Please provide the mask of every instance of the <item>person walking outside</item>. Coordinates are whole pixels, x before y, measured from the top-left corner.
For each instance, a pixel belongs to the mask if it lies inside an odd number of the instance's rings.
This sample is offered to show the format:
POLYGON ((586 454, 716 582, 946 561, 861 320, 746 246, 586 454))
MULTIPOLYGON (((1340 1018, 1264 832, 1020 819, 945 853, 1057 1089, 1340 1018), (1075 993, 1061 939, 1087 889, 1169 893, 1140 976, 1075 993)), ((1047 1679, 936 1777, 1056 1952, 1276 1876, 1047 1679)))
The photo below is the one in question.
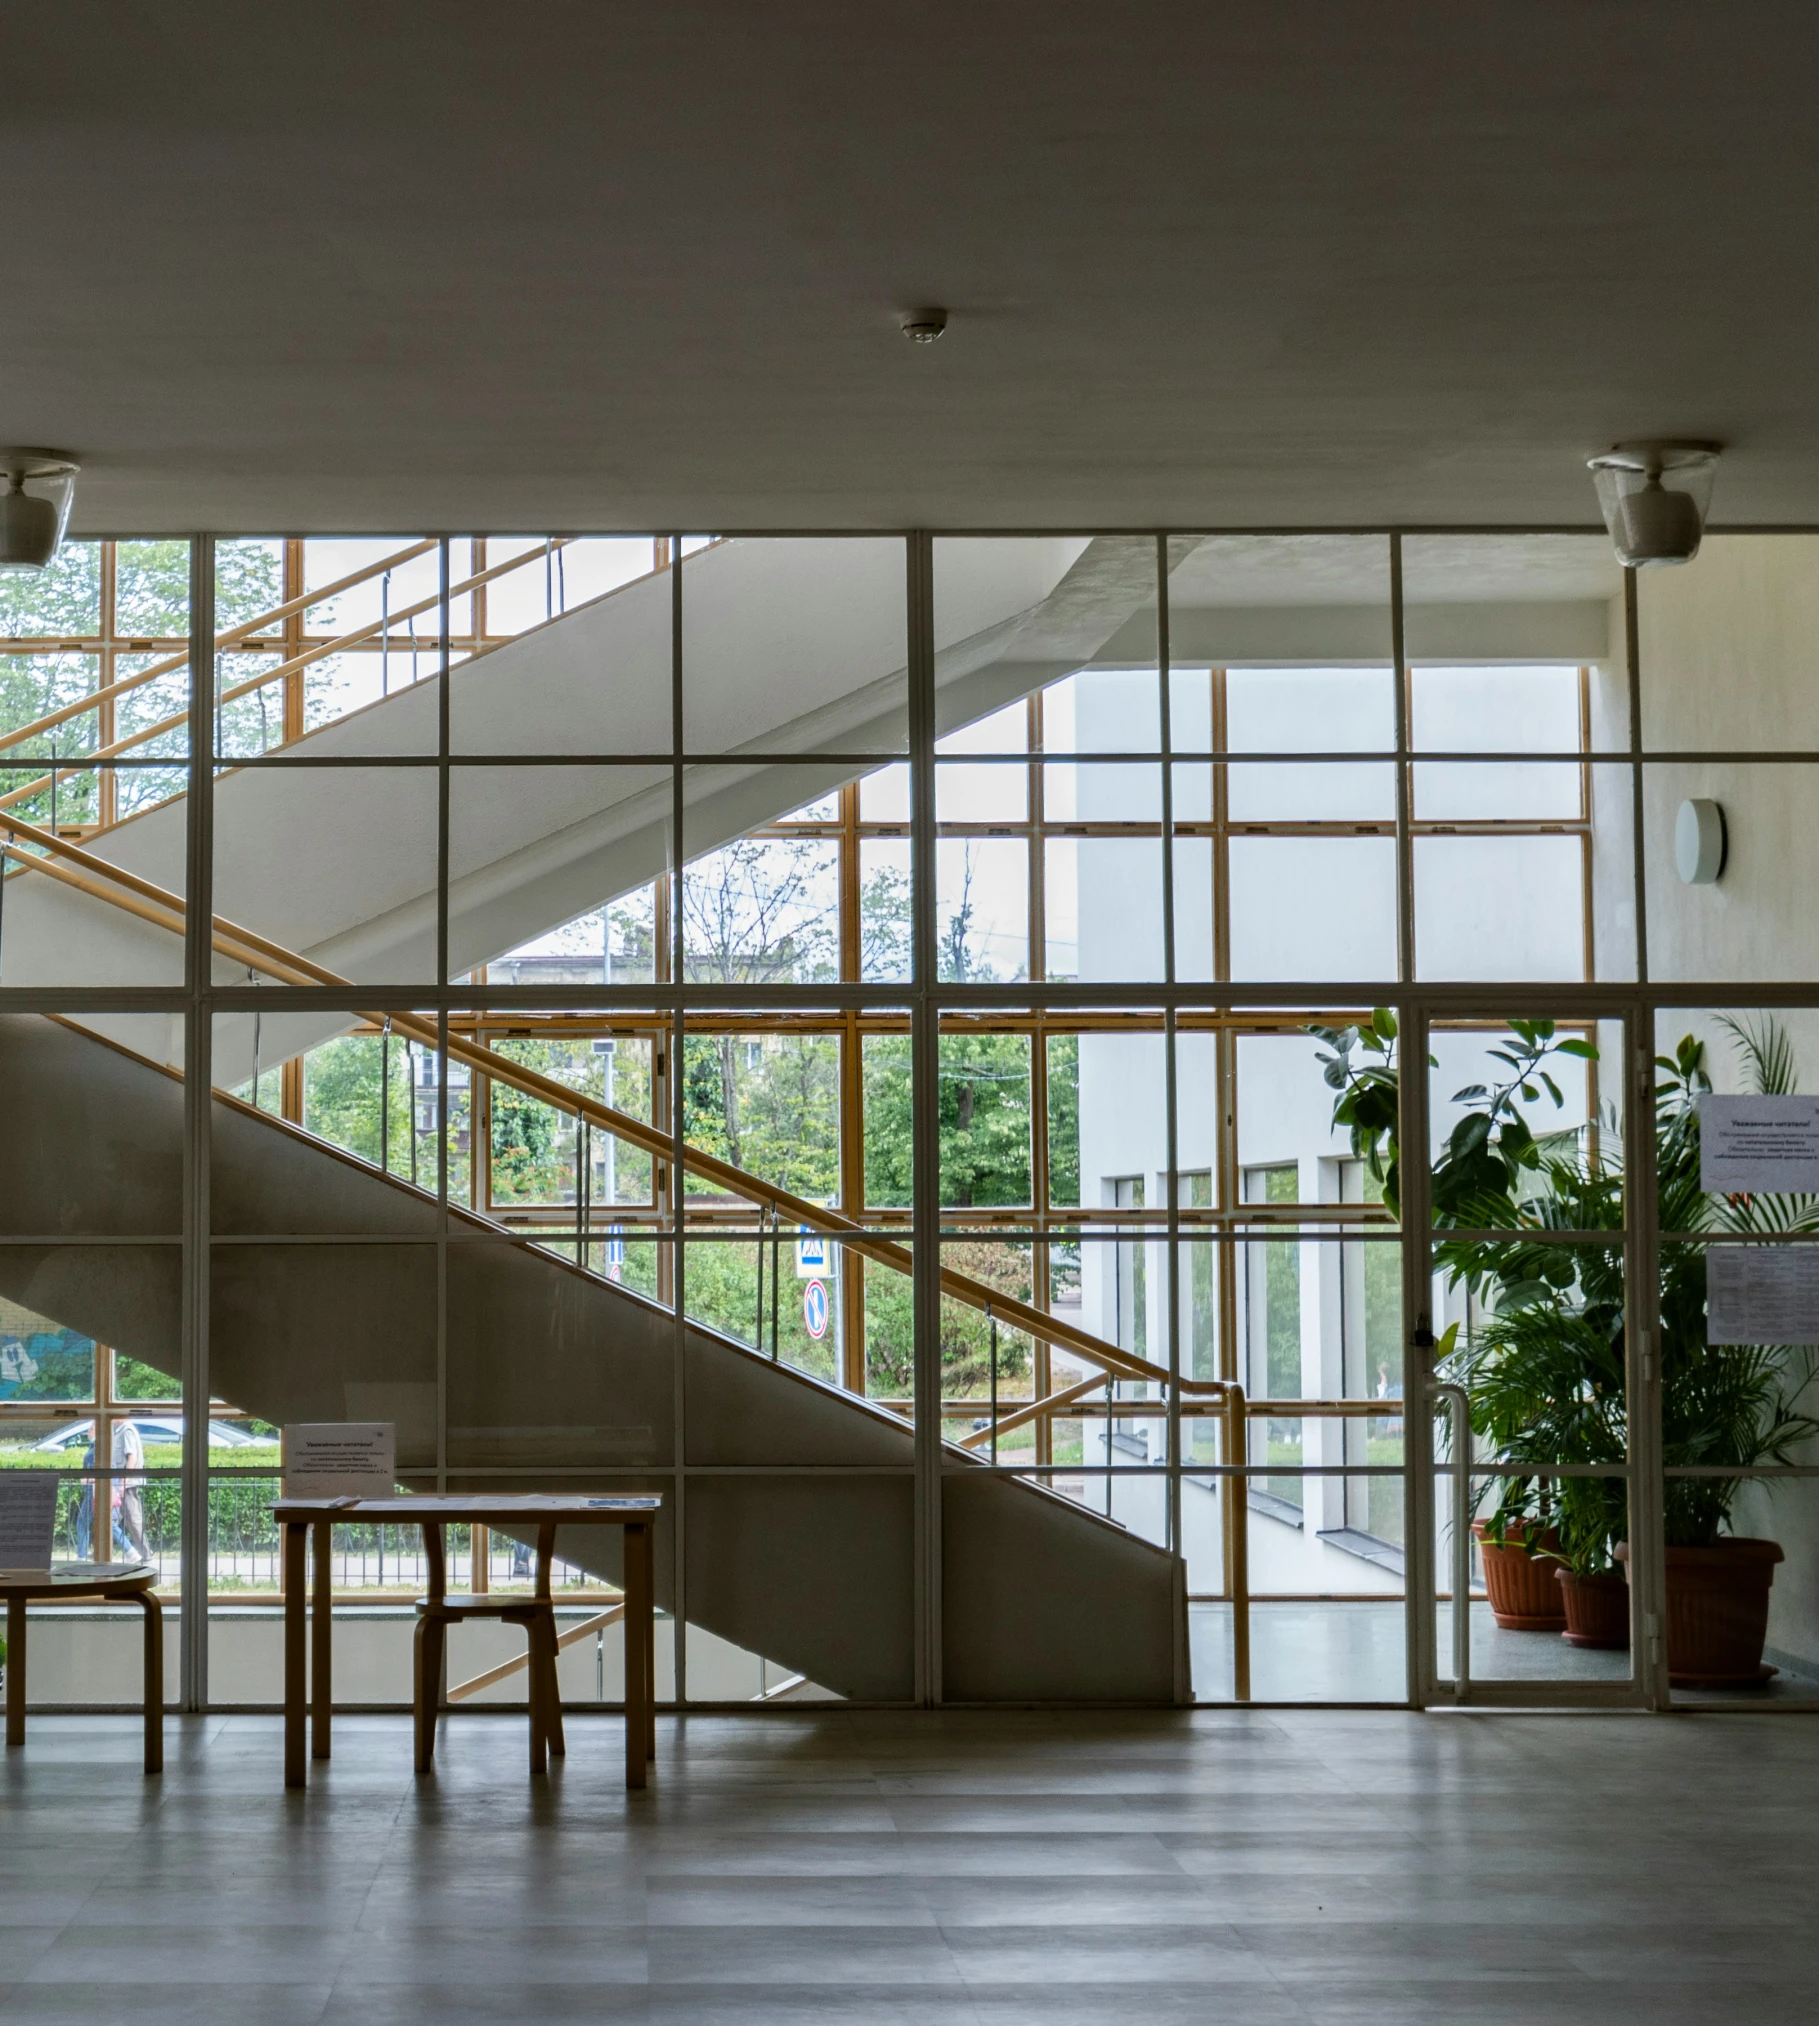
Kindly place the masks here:
POLYGON ((116 1551, 127 1559, 150 1563, 153 1559, 146 1540, 143 1497, 145 1458, 143 1441, 136 1423, 128 1419, 114 1424, 111 1460, 116 1474, 112 1483, 113 1540, 116 1551))

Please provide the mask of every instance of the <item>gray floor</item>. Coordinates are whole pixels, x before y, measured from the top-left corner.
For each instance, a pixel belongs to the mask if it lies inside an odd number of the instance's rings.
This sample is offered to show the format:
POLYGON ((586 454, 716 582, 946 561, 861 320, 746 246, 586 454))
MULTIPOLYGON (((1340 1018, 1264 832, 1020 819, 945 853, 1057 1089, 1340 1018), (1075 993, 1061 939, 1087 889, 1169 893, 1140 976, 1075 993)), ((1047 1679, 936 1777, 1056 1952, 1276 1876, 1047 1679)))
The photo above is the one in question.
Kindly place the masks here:
POLYGON ((817 2022, 1186 2022, 1495 2021, 1806 2022, 1819 2013, 1819 1725, 1803 1716, 1527 1717, 1198 1711, 1176 1715, 807 1715, 662 1723, 658 1781, 643 1797, 618 1789, 618 1723, 575 1717, 566 1765, 536 1787, 524 1776, 521 1722, 471 1715, 446 1726, 436 1778, 414 1781, 404 1719, 342 1719, 334 1762, 303 1797, 280 1788, 278 1724, 266 1717, 173 1721, 168 1773, 144 1780, 133 1719, 40 1716, 0 1773, 0 2019, 287 2026, 294 2022, 662 2020, 817 2022))

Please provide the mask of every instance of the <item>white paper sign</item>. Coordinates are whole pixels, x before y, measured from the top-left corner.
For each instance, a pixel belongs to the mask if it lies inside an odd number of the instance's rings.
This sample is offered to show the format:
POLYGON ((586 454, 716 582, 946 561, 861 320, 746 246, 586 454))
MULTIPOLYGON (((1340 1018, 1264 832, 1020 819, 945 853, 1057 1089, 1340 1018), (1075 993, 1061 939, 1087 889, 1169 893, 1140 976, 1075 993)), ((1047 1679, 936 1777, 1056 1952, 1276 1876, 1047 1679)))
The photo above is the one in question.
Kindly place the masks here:
POLYGON ((1819 1345, 1819 1245, 1746 1246, 1714 1245, 1707 1252, 1707 1342, 1712 1344, 1819 1345))
POLYGON ((0 1568, 39 1571, 47 1570, 51 1564, 60 1473, 50 1471, 0 1471, 0 1568))
POLYGON ((1819 1193, 1819 1096, 1763 1097, 1707 1094, 1698 1103, 1701 1140, 1701 1188, 1710 1193, 1819 1193))
POLYGON ((392 1497, 396 1493, 395 1424, 388 1421, 285 1425, 282 1434, 284 1496, 297 1498, 360 1497, 392 1497))

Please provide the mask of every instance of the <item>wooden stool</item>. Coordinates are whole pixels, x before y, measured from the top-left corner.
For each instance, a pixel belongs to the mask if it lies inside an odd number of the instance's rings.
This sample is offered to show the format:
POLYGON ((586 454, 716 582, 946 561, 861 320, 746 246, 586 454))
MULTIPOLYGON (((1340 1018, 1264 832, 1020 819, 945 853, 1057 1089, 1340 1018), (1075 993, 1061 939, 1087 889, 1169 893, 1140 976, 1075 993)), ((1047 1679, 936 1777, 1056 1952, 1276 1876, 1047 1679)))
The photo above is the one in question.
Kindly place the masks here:
POLYGON ((447 1596, 444 1534, 441 1525, 426 1524, 423 1531, 430 1594, 417 1602, 414 1660, 415 1766, 419 1774, 432 1768, 448 1624, 489 1617, 523 1627, 527 1633, 530 1730, 530 1769, 533 1775, 546 1773, 548 1755, 566 1756, 557 1674, 558 1647, 551 1588, 555 1524, 539 1525, 536 1587, 534 1596, 447 1596))
POLYGON ((477 1619, 495 1619, 524 1628, 527 1634, 531 1773, 546 1772, 548 1754, 566 1755, 556 1667, 558 1649, 553 1606, 547 1599, 460 1597, 418 1600, 415 1639, 414 1692, 416 1770, 423 1774, 432 1768, 447 1625, 477 1619))
POLYGON ((79 1563, 56 1566, 44 1571, 9 1570, 0 1575, 0 1597, 5 1599, 7 1627, 6 1692, 6 1747, 17 1748, 25 1743, 27 1675, 27 1603, 34 1601, 67 1601, 89 1597, 129 1600, 143 1611, 144 1771, 149 1775, 161 1774, 163 1763, 163 1627, 161 1603, 152 1590, 159 1574, 153 1567, 79 1563))

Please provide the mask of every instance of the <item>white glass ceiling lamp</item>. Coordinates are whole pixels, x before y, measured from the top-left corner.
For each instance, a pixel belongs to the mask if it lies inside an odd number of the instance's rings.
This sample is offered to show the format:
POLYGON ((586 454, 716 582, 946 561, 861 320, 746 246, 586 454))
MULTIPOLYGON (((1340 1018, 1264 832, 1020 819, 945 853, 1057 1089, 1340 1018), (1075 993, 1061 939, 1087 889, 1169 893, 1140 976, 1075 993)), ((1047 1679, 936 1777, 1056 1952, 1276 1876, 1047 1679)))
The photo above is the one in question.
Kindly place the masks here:
POLYGON ((62 543, 70 515, 78 464, 66 454, 48 450, 13 447, 0 449, 0 571, 38 571, 50 563, 62 543))
POLYGON ((1653 440, 1622 443, 1589 460, 1604 517, 1620 563, 1631 568, 1690 561, 1698 551, 1709 504, 1720 445, 1708 441, 1653 440))

